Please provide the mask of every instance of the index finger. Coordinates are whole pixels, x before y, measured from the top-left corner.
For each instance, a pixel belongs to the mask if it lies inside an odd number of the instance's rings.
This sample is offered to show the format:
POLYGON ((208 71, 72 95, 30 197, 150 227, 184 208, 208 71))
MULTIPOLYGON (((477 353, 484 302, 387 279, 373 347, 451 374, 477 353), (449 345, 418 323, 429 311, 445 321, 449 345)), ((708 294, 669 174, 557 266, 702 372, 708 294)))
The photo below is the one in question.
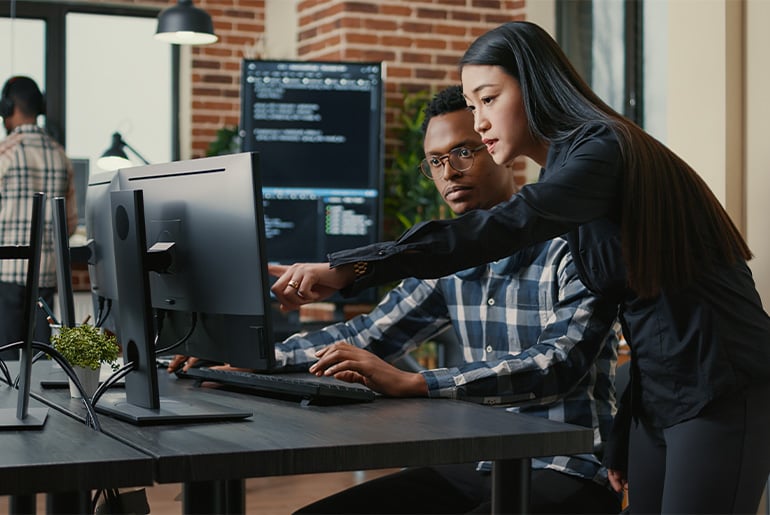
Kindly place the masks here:
POLYGON ((267 268, 269 275, 275 277, 279 277, 285 273, 288 269, 290 265, 276 264, 267 264, 267 268))

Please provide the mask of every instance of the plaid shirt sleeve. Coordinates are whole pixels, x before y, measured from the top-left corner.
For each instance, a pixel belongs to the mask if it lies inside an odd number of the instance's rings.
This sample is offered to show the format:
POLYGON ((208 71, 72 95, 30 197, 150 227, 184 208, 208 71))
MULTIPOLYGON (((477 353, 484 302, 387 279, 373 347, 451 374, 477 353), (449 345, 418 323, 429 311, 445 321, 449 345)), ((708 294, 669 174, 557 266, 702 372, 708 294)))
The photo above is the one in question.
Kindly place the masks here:
POLYGON ((334 324, 317 331, 293 335, 283 342, 276 345, 276 366, 294 369, 304 369, 316 361, 315 353, 322 348, 339 341, 343 341, 371 351, 386 361, 393 362, 423 342, 428 340, 449 327, 450 322, 445 304, 440 293, 436 288, 436 282, 413 279, 406 279, 390 291, 378 305, 368 314, 357 316, 346 322, 334 324))

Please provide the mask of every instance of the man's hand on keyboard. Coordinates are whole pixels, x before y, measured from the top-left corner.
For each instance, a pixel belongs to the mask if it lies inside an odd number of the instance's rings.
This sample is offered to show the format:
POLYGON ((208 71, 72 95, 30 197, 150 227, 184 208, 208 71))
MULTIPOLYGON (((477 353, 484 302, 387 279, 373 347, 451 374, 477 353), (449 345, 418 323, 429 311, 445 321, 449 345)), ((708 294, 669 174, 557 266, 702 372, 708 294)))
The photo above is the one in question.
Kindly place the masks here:
POLYGON ((193 367, 198 358, 193 357, 189 357, 184 355, 175 355, 173 359, 170 362, 167 368, 167 373, 186 372, 192 365, 193 367))
POLYGON ((332 376, 341 380, 363 384, 372 390, 393 397, 410 397, 427 396, 428 391, 426 382, 422 374, 403 371, 391 365, 367 350, 362 349, 346 343, 339 342, 331 345, 319 351, 316 355, 320 360, 310 367, 309 372, 319 376, 332 376))
MULTIPOLYGON (((191 368, 196 366, 200 362, 199 358, 180 355, 175 355, 169 364, 167 369, 168 373, 186 372, 191 368)), ((220 365, 212 365, 210 368, 238 371, 250 372, 252 370, 250 369, 234 367, 228 364, 224 364, 220 365)))

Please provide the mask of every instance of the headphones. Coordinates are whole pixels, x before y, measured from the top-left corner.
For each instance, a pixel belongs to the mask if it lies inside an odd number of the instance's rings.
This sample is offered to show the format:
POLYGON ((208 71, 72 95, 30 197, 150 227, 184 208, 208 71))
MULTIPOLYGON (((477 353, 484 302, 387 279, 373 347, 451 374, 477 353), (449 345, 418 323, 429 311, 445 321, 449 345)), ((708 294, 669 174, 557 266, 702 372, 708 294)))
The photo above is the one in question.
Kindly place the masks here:
POLYGON ((6 88, 4 88, 2 98, 0 98, 0 117, 5 118, 9 117, 13 114, 14 108, 14 103, 12 99, 8 96, 6 96, 6 88))

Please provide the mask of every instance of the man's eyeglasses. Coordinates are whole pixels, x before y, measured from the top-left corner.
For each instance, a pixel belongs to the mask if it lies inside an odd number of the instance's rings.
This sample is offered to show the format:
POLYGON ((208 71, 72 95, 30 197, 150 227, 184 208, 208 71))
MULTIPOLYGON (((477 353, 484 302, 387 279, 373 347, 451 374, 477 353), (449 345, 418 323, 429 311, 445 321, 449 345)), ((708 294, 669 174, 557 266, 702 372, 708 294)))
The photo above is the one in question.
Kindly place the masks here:
POLYGON ((420 164, 420 170, 422 174, 431 180, 442 175, 445 165, 443 160, 446 160, 451 168, 458 172, 464 172, 468 170, 473 166, 475 154, 485 147, 484 143, 474 148, 460 147, 453 149, 448 153, 440 156, 433 156, 423 159, 420 164))

